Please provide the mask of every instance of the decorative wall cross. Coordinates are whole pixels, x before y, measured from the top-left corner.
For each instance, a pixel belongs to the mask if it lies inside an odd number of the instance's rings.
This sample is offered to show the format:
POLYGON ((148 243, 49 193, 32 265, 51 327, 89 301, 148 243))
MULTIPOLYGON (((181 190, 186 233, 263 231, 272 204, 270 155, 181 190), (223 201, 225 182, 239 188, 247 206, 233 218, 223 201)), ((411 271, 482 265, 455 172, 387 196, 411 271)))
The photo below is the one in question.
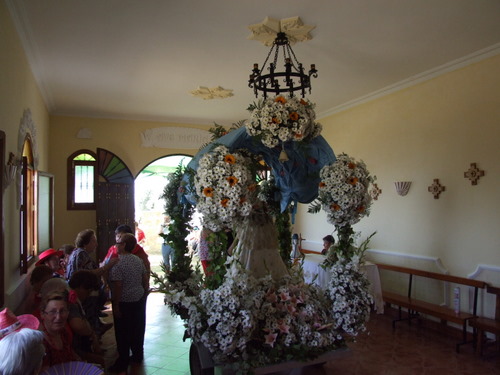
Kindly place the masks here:
POLYGON ((476 163, 471 163, 468 171, 464 172, 464 177, 469 179, 470 180, 472 185, 477 185, 477 180, 478 182, 479 178, 485 175, 484 171, 477 168, 476 163))
POLYGON ((445 191, 445 186, 443 186, 439 183, 439 179, 434 179, 433 182, 433 184, 428 187, 428 191, 430 192, 434 195, 434 199, 439 199, 439 195, 443 192, 445 191))

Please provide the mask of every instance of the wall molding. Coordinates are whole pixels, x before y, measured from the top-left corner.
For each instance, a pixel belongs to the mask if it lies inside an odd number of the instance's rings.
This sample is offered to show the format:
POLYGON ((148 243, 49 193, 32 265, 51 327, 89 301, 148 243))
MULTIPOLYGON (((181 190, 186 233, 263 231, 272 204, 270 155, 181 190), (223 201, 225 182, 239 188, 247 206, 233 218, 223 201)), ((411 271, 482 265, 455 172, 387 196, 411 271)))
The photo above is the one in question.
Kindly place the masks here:
POLYGON ((404 89, 435 78, 445 74, 465 67, 472 64, 500 54, 500 43, 498 43, 475 52, 432 69, 415 75, 391 85, 385 87, 368 94, 334 107, 326 111, 317 114, 318 121, 324 118, 351 108, 388 95, 404 89))
POLYGON ((415 259, 432 263, 444 274, 449 274, 448 270, 443 264, 440 258, 436 257, 427 256, 412 254, 403 253, 385 250, 377 249, 367 249, 366 252, 368 253, 392 256, 399 258, 415 259))
POLYGON ((475 279, 484 271, 488 271, 497 272, 500 274, 500 266, 489 265, 483 264, 478 264, 476 270, 470 274, 467 275, 468 278, 475 279))

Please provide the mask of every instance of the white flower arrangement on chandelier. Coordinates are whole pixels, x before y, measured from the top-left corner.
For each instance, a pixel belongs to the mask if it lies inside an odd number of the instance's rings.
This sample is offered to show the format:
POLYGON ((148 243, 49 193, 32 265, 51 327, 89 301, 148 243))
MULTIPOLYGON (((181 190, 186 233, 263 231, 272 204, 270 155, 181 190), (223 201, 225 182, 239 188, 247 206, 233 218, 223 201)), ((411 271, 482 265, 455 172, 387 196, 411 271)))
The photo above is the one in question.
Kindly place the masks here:
POLYGON ((363 217, 369 215, 372 200, 368 190, 370 184, 374 182, 375 178, 370 175, 364 162, 358 162, 346 154, 340 154, 334 163, 321 169, 320 174, 321 181, 319 185, 319 195, 318 200, 327 215, 328 222, 338 227, 350 226, 356 223, 363 217))
POLYGON ((198 197, 197 208, 203 215, 204 224, 213 231, 219 231, 228 227, 232 227, 233 222, 249 215, 252 209, 252 205, 256 192, 257 186, 249 167, 251 163, 250 159, 237 152, 230 152, 226 146, 218 146, 212 151, 206 154, 200 159, 199 164, 194 180, 195 187, 198 197))
POLYGON ((269 98, 264 101, 262 105, 251 106, 252 112, 250 118, 246 123, 246 129, 248 134, 253 137, 258 137, 265 146, 271 148, 275 147, 282 143, 290 141, 307 141, 321 134, 322 126, 314 121, 316 117, 314 110, 314 105, 307 100, 294 97, 290 98, 286 98, 282 96, 278 96, 274 98, 269 98))

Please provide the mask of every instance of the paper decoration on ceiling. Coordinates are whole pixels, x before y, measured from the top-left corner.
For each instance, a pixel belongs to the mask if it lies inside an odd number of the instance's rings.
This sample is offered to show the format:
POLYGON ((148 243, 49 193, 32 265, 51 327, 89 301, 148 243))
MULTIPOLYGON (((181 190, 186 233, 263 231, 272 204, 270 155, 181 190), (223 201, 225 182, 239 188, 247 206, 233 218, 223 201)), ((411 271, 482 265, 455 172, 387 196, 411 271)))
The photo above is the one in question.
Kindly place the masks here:
POLYGON ((312 39, 310 32, 316 26, 305 25, 299 17, 294 17, 278 20, 267 16, 261 23, 247 26, 253 32, 247 39, 260 41, 266 46, 272 46, 277 36, 278 32, 284 32, 287 36, 290 43, 292 45, 298 42, 310 40, 312 39))
POLYGON ((477 185, 479 178, 485 175, 485 172, 477 167, 476 163, 471 163, 469 169, 465 172, 464 173, 464 177, 469 179, 470 180, 472 185, 477 185))
POLYGON ((376 183, 374 183, 369 191, 370 196, 375 200, 378 200, 379 195, 383 192, 382 191, 378 186, 376 183))
POLYGON ((439 179, 434 179, 433 182, 433 184, 428 187, 428 191, 432 193, 434 195, 434 199, 439 199, 440 194, 445 191, 445 186, 442 186, 439 181, 439 179))
POLYGON ((398 194, 398 195, 402 196, 406 196, 410 188, 411 184, 411 182, 409 181, 400 181, 398 182, 394 182, 395 187, 398 194))
POLYGON ((219 86, 212 88, 205 87, 203 86, 199 86, 198 89, 189 92, 192 94, 192 95, 206 100, 217 99, 222 99, 227 98, 233 96, 233 89, 224 89, 223 87, 219 86))

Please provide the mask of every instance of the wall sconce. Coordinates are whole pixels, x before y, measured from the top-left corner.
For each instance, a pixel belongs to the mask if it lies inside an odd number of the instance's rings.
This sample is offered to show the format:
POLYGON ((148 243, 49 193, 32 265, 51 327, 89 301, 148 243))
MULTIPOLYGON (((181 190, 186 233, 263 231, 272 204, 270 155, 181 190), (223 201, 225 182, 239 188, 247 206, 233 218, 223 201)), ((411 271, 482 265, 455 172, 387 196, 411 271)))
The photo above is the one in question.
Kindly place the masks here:
POLYGON ((398 195, 403 196, 407 195, 411 185, 411 182, 409 181, 402 181, 398 182, 394 182, 396 190, 398 194, 398 195))
POLYGON ((16 159, 15 155, 11 152, 9 154, 9 158, 5 166, 3 179, 4 177, 4 189, 6 188, 15 180, 20 164, 16 159))

